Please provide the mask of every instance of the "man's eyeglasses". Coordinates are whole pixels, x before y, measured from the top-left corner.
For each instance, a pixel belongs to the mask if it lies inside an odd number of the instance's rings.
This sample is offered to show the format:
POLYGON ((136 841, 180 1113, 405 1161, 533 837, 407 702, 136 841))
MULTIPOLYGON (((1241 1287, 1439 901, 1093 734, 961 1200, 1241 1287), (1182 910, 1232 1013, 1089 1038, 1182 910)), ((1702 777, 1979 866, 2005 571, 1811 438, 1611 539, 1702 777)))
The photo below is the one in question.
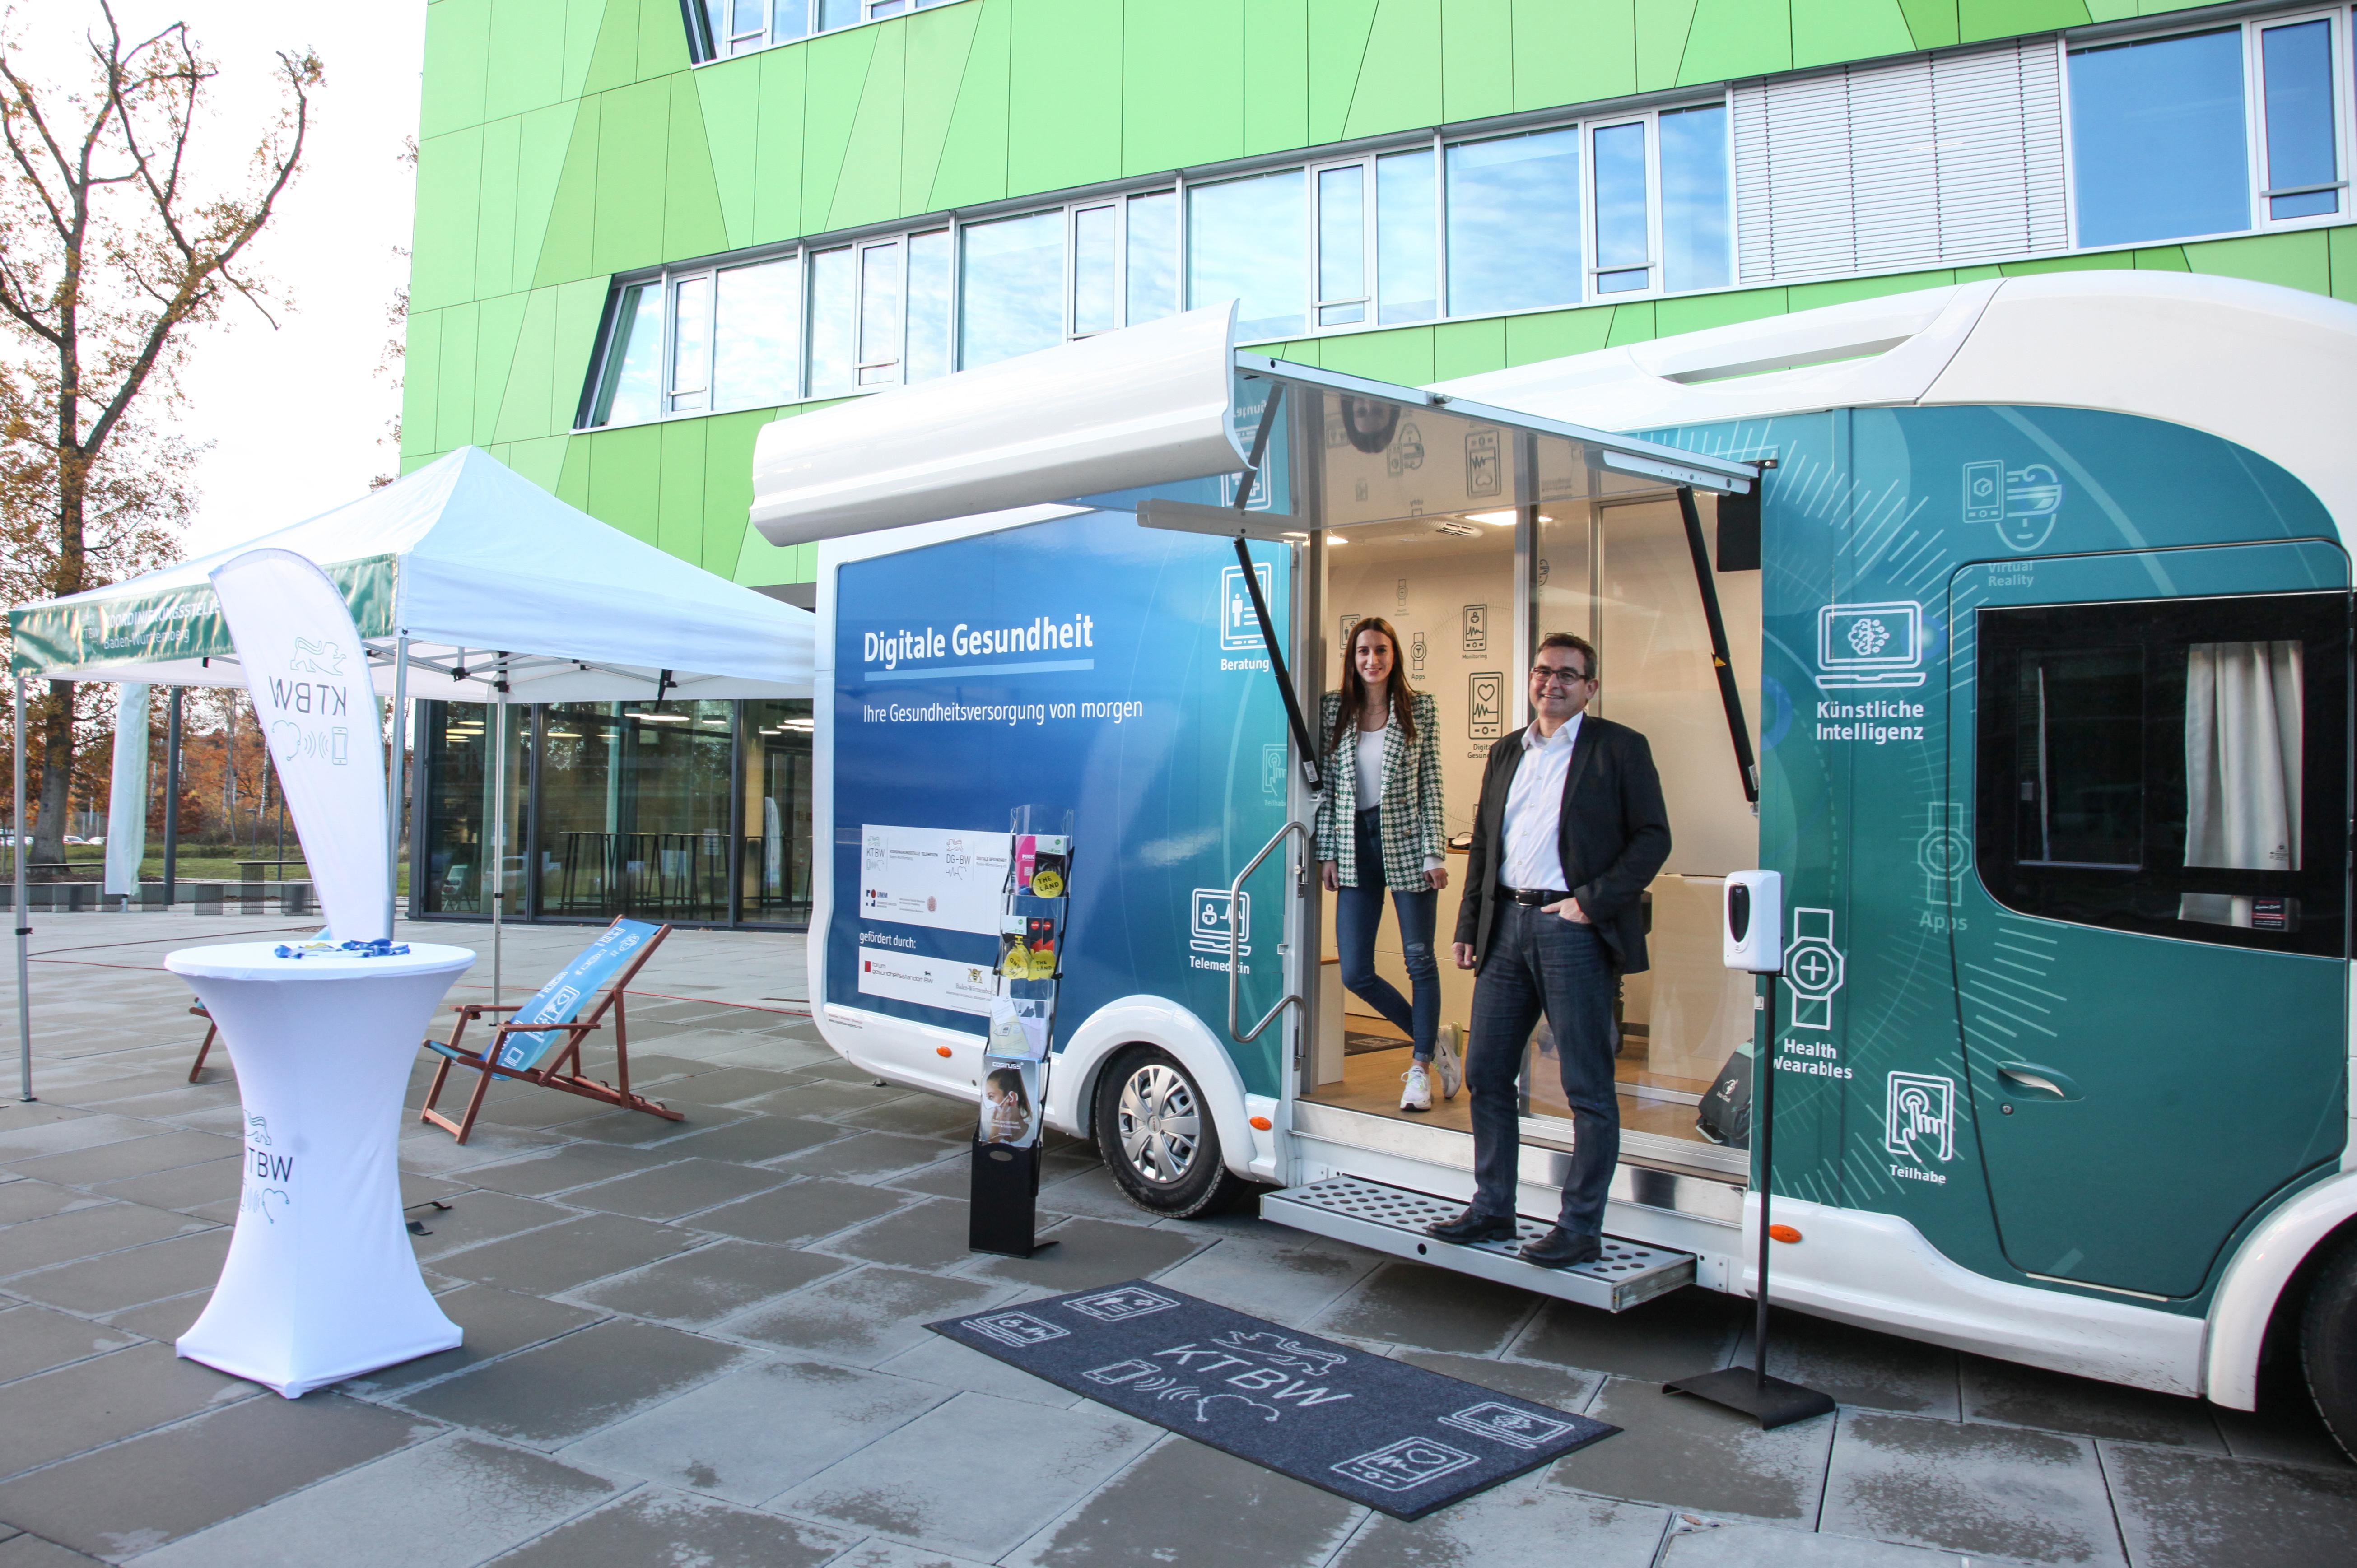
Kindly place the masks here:
POLYGON ((1568 690, 1578 684, 1587 683, 1589 678, 1583 671, 1568 668, 1539 665, 1534 667, 1531 673, 1534 683, 1543 688, 1550 686, 1568 690))

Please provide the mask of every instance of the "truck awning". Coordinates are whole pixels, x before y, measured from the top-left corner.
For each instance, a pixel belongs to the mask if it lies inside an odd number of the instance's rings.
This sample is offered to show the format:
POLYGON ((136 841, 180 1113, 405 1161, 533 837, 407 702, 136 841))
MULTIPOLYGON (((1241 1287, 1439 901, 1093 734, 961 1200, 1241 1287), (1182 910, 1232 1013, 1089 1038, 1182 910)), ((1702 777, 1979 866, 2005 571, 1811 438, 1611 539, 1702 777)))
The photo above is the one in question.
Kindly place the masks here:
POLYGON ((754 453, 751 521, 765 539, 779 546, 1245 471, 1255 419, 1238 418, 1239 382, 1259 380, 1283 389, 1286 422, 1318 452, 1315 517, 1283 521, 1291 529, 1523 505, 1616 489, 1684 486, 1731 494, 1750 489, 1754 467, 1461 398, 1276 360, 1232 348, 1233 304, 1204 308, 774 422, 761 429, 754 453))

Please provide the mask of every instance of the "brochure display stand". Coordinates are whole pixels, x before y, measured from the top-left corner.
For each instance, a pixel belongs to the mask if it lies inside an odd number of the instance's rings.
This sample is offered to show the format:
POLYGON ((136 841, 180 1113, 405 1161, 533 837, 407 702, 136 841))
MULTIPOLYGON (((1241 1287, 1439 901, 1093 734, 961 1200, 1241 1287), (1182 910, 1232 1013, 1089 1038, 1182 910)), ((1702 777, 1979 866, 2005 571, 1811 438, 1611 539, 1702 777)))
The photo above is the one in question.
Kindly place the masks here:
POLYGON ((373 956, 321 943, 295 948, 243 943, 174 951, 165 966, 191 984, 233 1054, 243 1112, 245 1145, 240 1212, 221 1278, 201 1316, 177 1342, 178 1354, 294 1397, 337 1381, 459 1345, 462 1333, 440 1310, 423 1281, 404 1224, 396 1158, 406 1081, 436 1006, 477 955, 461 947, 419 944, 373 956))
POLYGON ((1045 1244, 1035 1240, 1042 1109, 1067 915, 1072 844, 1071 812, 1028 806, 1012 813, 1010 862, 1002 918, 996 994, 993 997, 981 1080, 980 1123, 974 1144, 969 1244, 974 1251, 1027 1258, 1045 1244))

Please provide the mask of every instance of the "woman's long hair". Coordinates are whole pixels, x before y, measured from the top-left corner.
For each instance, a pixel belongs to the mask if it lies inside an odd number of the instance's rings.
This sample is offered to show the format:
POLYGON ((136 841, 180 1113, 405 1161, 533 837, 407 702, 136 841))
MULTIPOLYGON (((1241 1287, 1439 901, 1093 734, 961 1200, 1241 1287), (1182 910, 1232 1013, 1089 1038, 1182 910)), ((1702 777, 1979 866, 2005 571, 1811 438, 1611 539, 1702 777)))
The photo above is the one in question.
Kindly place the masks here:
POLYGON ((1032 1111, 1020 1069, 1014 1068, 1001 1068, 992 1070, 987 1076, 988 1083, 1008 1098, 1012 1099, 1022 1114, 1028 1118, 1032 1111))
POLYGON ((1343 737, 1357 725, 1369 702, 1366 683, 1356 668, 1355 651, 1360 637, 1376 632, 1388 639, 1393 650, 1392 667, 1386 684, 1390 711, 1400 725, 1405 740, 1412 745, 1416 738, 1413 710, 1414 691, 1408 682, 1401 640, 1391 624, 1380 617, 1368 617, 1355 623, 1346 652, 1336 723, 1329 743, 1329 753, 1340 749, 1343 737))

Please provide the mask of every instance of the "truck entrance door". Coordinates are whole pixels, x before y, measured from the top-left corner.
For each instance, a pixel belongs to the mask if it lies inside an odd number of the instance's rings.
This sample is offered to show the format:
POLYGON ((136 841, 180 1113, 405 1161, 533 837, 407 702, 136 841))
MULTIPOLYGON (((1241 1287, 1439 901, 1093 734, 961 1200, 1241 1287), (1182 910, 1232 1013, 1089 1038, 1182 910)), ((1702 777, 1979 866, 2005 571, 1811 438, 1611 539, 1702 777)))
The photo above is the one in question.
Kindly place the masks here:
MULTIPOLYGON (((2349 641, 2348 560, 2331 545, 2298 542, 1968 565, 1951 579, 1950 798, 1958 829, 1950 921, 1971 1106, 2005 1254, 2025 1273, 2153 1297, 2194 1295, 2237 1225, 2268 1195, 2337 1155, 2344 1138, 2349 641)), ((1923 1144, 1956 1135, 1955 1084, 1892 1074, 1884 1137, 1895 1177, 1923 1179, 1953 1155, 1923 1144)))

